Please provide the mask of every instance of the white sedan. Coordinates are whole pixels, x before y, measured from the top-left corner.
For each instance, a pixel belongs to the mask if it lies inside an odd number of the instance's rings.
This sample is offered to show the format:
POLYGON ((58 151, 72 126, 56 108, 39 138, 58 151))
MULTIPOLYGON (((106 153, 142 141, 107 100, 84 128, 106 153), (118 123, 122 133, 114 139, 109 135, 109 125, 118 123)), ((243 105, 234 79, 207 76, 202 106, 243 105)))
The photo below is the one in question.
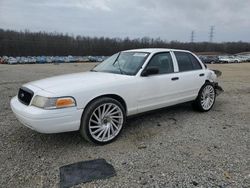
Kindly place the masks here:
POLYGON ((27 127, 42 133, 55 133, 79 130, 81 134, 86 140, 99 144, 106 144, 116 139, 124 126, 127 117, 133 115, 185 102, 192 101, 194 108, 204 112, 208 111, 213 107, 216 97, 222 90, 218 85, 216 81, 217 76, 214 71, 207 69, 203 63, 191 52, 182 50, 162 49, 137 49, 133 50, 123 51, 115 54, 88 72, 76 73, 48 78, 28 83, 22 86, 19 90, 18 95, 11 99, 11 107, 18 120, 27 127))

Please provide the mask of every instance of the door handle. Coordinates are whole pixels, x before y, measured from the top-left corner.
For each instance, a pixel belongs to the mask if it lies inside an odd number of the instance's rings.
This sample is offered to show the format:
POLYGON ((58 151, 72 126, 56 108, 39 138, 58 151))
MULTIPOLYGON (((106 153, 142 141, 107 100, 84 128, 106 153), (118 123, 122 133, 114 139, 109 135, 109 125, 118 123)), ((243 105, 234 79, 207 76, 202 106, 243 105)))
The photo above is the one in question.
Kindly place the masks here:
POLYGON ((170 79, 173 81, 178 80, 179 80, 179 77, 174 77, 170 79))
POLYGON ((206 74, 202 73, 198 75, 201 77, 205 75, 206 74))

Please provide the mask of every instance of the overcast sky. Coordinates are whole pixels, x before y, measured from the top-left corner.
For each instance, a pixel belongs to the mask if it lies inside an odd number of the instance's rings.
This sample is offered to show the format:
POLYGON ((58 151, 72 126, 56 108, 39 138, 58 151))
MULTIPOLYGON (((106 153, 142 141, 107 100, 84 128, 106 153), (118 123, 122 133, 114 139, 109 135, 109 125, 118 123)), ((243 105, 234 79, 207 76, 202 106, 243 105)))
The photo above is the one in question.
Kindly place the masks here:
POLYGON ((229 41, 245 41, 250 42, 250 0, 0 0, 0 28, 6 29, 19 30, 42 31, 66 33, 76 35, 118 37, 125 37, 136 38, 146 36, 155 38, 159 37, 166 40, 190 41, 191 31, 195 30, 195 41, 208 41, 209 31, 211 25, 215 26, 214 42, 229 41))

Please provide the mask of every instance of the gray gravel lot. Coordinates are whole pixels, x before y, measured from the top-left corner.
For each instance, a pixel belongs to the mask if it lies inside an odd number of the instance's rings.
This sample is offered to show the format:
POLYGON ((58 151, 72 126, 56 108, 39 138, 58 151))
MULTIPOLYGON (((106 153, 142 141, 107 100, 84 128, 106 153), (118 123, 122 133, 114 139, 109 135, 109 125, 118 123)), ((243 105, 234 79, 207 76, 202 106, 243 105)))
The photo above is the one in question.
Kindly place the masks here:
POLYGON ((77 132, 48 135, 37 133, 21 125, 16 119, 11 111, 9 104, 11 97, 15 96, 20 86, 26 82, 60 74, 85 71, 91 68, 95 64, 82 64, 38 65, 0 65, 0 176, 0 187, 59 187, 59 167, 75 162, 100 158, 104 158, 113 165, 117 172, 117 176, 110 178, 76 186, 77 187, 250 187, 250 63, 242 64, 216 65, 211 67, 222 71, 221 84, 226 92, 218 97, 214 107, 209 113, 202 113, 194 112, 189 103, 161 110, 130 119, 120 137, 113 143, 103 146, 96 146, 88 143, 82 139, 77 132))

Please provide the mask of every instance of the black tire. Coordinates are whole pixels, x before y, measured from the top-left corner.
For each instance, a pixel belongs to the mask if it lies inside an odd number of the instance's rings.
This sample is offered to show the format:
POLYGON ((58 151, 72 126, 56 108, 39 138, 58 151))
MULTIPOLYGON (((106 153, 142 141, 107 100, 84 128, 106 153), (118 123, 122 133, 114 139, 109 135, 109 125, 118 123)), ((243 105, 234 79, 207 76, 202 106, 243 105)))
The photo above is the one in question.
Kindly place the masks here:
MULTIPOLYGON (((86 140, 93 143, 100 145, 104 145, 109 143, 112 142, 117 139, 123 128, 126 121, 126 114, 125 109, 122 104, 118 101, 112 98, 106 97, 101 97, 103 98, 98 98, 90 103, 86 108, 84 111, 82 116, 80 130, 79 130, 82 137, 86 140), (123 122, 119 131, 111 140, 105 141, 100 141, 96 139, 91 135, 89 125, 90 127, 90 119, 92 115, 97 108, 105 104, 113 104, 117 106, 121 111, 122 116, 123 118, 123 122)), ((105 134, 104 132, 103 134, 105 134)))
POLYGON ((216 96, 216 92, 213 84, 212 84, 208 82, 206 82, 201 88, 195 101, 193 101, 192 106, 194 109, 194 110, 202 112, 206 112, 212 109, 213 106, 215 102, 216 96), (204 89, 208 87, 206 86, 209 86, 209 88, 212 88, 214 93, 214 96, 213 101, 210 107, 209 105, 209 108, 205 108, 202 104, 202 94, 204 89))

